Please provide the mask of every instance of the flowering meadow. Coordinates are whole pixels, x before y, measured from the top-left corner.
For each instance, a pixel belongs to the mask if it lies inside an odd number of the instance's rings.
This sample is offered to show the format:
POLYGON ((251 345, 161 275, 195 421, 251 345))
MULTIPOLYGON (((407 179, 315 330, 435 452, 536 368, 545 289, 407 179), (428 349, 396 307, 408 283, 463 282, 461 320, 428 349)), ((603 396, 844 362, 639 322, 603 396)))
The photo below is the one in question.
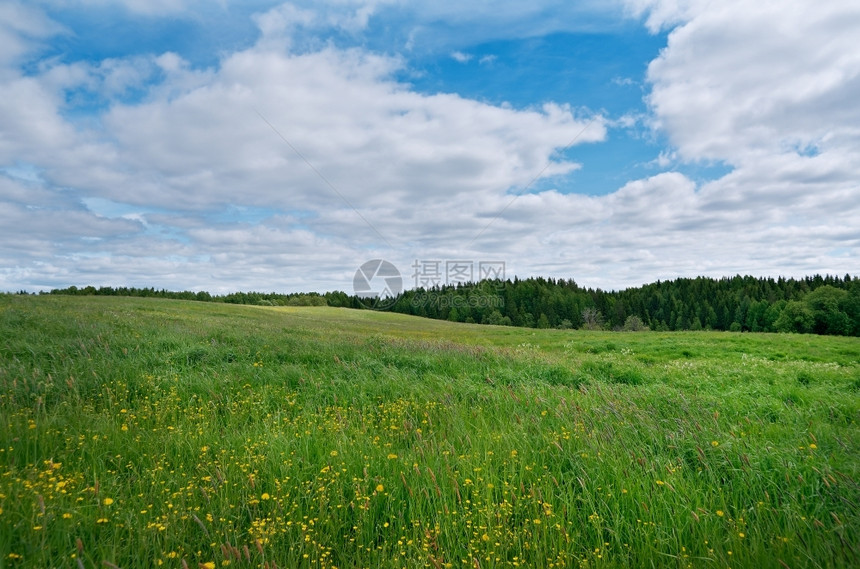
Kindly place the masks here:
POLYGON ((290 308, 238 306, 139 298, 0 295, 0 567, 302 568, 731 567, 856 567, 860 565, 860 347, 856 338, 700 332, 594 332, 465 325, 393 314, 322 307, 290 308))

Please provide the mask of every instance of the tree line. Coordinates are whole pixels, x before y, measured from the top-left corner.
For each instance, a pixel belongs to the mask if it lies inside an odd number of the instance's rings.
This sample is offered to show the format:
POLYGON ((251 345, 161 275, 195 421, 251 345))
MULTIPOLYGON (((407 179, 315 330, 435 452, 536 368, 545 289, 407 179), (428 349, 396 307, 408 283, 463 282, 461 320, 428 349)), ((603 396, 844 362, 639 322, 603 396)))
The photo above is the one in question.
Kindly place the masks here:
MULTIPOLYGON (((450 321, 541 328, 579 328, 617 330, 706 330, 810 333, 860 336, 860 277, 817 275, 800 279, 739 276, 718 279, 703 277, 659 281, 639 287, 613 291, 580 287, 572 280, 545 278, 494 280, 406 291, 380 305, 394 312, 450 321)), ((334 306, 360 309, 375 307, 368 300, 340 291, 323 293, 283 293, 239 292, 222 295, 188 291, 177 292, 150 288, 73 286, 63 289, 53 289, 49 294, 147 297, 272 306, 334 306)))
POLYGON ((438 287, 430 290, 419 289, 407 291, 398 296, 391 310, 408 314, 455 321, 543 328, 582 328, 616 330, 708 330, 770 332, 792 332, 859 336, 860 332, 860 277, 815 276, 800 279, 760 278, 745 276, 717 279, 702 277, 660 281, 639 287, 615 291, 579 287, 573 280, 538 278, 508 281, 484 281, 476 284, 438 287))
POLYGON ((345 297, 345 293, 328 293, 324 295, 317 293, 294 293, 286 294, 273 292, 269 293, 255 292, 236 292, 223 295, 214 295, 205 291, 171 291, 164 289, 128 287, 99 287, 89 286, 83 287, 72 286, 62 289, 53 289, 47 294, 64 295, 93 296, 122 296, 184 300, 267 306, 329 306, 329 295, 334 299, 339 299, 341 295, 345 297))

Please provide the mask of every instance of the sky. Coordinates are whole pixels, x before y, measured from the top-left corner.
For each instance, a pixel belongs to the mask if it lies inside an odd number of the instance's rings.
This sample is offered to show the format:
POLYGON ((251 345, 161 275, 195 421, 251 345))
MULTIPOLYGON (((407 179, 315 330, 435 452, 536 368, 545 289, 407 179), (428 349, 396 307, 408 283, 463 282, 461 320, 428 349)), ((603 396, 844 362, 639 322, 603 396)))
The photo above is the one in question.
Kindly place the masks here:
POLYGON ((353 292, 355 272, 363 266, 395 266, 407 288, 419 281, 452 284, 465 275, 518 277, 545 276, 613 290, 681 277, 750 275, 763 277, 860 274, 860 2, 850 1, 641 0, 419 1, 395 0, 264 1, 198 0, 0 0, 0 291, 37 291, 70 286, 128 286, 200 291, 353 292))

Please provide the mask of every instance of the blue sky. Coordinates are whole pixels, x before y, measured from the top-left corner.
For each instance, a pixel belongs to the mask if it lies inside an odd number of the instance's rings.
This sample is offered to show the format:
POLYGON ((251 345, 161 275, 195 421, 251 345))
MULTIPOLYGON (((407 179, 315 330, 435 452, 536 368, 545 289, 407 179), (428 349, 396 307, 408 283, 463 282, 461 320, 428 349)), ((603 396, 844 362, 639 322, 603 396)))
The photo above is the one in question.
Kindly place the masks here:
POLYGON ((860 274, 860 156, 860 57, 851 32, 860 28, 860 10, 850 2, 761 2, 754 10, 740 1, 683 3, 656 0, 421 3, 402 0, 341 0, 336 2, 41 0, 0 4, 0 290, 38 290, 85 284, 204 290, 350 290, 354 271, 367 259, 384 258, 401 268, 408 286, 410 266, 418 259, 504 261, 507 275, 573 278, 582 285, 618 288, 681 276, 800 276, 813 273, 860 274))

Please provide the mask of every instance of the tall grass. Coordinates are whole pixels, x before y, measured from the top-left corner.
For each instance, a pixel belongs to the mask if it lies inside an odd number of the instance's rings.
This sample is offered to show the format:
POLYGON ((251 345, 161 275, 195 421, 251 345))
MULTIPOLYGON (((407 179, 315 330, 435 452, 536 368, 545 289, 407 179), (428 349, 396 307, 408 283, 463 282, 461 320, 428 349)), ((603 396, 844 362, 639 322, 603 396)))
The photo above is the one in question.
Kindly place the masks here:
POLYGON ((860 565, 860 427, 860 346, 853 338, 692 333, 617 333, 546 331, 458 325, 393 315, 323 308, 279 309, 142 299, 0 296, 0 567, 498 567, 847 567, 860 565))

